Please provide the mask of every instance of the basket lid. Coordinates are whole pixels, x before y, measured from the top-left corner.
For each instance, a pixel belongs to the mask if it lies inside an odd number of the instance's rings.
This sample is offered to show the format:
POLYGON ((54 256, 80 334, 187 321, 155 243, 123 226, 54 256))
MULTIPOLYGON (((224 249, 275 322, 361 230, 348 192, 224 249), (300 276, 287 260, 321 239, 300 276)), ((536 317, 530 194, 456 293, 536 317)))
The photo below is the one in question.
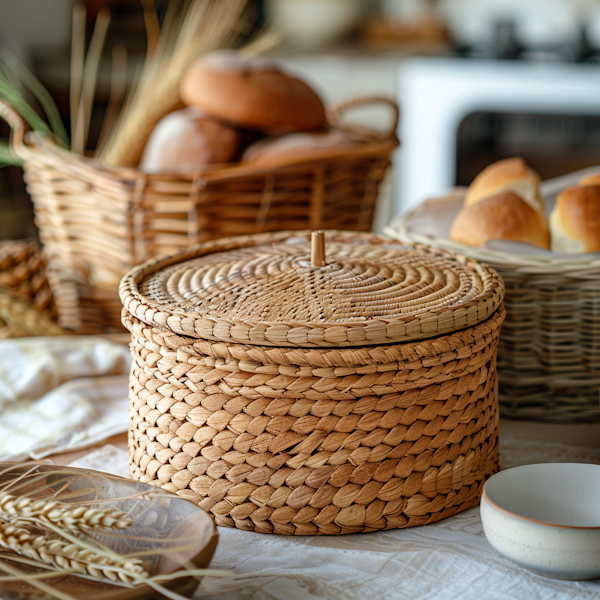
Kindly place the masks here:
POLYGON ((132 270, 121 282, 120 295, 126 310, 143 322, 194 338, 252 345, 316 347, 358 346, 395 343, 440 335, 463 329, 485 320, 501 303, 504 290, 502 282, 495 271, 470 259, 432 248, 402 244, 369 234, 350 232, 327 232, 324 242, 320 231, 310 245, 308 232, 282 232, 218 240, 202 244, 173 257, 150 261, 132 270))

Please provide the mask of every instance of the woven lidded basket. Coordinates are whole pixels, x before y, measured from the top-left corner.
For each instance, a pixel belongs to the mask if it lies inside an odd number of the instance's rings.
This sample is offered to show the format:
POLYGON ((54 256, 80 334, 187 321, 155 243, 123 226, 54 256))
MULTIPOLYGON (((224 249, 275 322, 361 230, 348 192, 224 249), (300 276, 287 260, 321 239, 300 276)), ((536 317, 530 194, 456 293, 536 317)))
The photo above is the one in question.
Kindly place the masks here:
POLYGON ((287 534, 337 534, 412 526, 436 521, 478 504, 484 480, 498 469, 496 373, 496 350, 504 311, 502 307, 503 283, 494 271, 471 260, 427 247, 401 245, 369 234, 329 231, 325 241, 317 234, 311 246, 307 232, 284 232, 207 242, 168 259, 151 261, 133 270, 122 280, 123 322, 132 334, 133 364, 130 391, 130 469, 133 477, 179 494, 214 514, 217 524, 249 530, 287 534))
POLYGON ((449 223, 462 205, 463 194, 458 192, 450 196, 432 199, 403 216, 397 217, 384 232, 402 242, 426 244, 465 255, 489 265, 501 275, 506 289, 504 303, 506 314, 498 355, 499 397, 500 410, 503 417, 559 422, 600 422, 600 260, 585 255, 555 256, 551 253, 541 254, 515 254, 494 249, 472 248, 438 237, 419 232, 420 223, 430 210, 447 215, 449 223))
POLYGON ((284 229, 331 228, 367 231, 371 229, 379 187, 390 163, 390 155, 398 144, 395 134, 398 110, 394 102, 381 98, 366 98, 347 102, 331 110, 329 116, 330 125, 347 128, 339 124, 343 111, 362 104, 381 103, 393 110, 393 122, 388 132, 377 134, 353 127, 352 133, 363 141, 354 147, 320 150, 304 158, 257 166, 241 163, 222 165, 194 174, 147 174, 132 168, 111 167, 62 149, 33 132, 24 133, 25 124, 12 108, 0 102, 0 114, 12 127, 11 149, 24 161, 24 177, 32 200, 48 267, 48 275, 57 306, 61 325, 81 333, 99 333, 120 327, 121 304, 117 292, 119 281, 134 266, 151 258, 165 256, 193 244, 226 236, 258 233, 284 229))

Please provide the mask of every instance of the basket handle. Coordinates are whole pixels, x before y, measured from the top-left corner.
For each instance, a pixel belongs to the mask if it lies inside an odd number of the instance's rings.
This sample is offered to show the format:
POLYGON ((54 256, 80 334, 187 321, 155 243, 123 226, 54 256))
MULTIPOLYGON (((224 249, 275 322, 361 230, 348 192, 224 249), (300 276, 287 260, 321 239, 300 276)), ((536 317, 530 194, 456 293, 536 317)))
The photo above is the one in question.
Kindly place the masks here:
POLYGON ((328 112, 328 119, 330 124, 336 127, 343 128, 339 123, 341 115, 347 111, 356 107, 374 104, 380 104, 388 106, 392 110, 393 120, 390 130, 380 135, 382 139, 395 139, 399 118, 399 109, 397 104, 389 98, 376 96, 363 97, 353 98, 334 105, 328 112))
POLYGON ((0 117, 4 119, 11 128, 10 145, 11 150, 18 156, 25 146, 24 143, 24 136, 26 127, 26 123, 14 108, 8 104, 0 100, 0 117))

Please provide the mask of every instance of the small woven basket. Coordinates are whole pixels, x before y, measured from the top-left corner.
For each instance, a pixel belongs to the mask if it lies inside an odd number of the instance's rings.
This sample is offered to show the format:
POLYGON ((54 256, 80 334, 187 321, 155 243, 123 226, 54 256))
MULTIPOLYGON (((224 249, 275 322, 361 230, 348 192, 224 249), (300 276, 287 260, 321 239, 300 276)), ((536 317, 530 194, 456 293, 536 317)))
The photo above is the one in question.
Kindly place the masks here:
POLYGON ((496 388, 496 350, 504 312, 501 303, 504 288, 497 274, 473 261, 441 251, 400 245, 369 234, 329 232, 326 247, 318 235, 310 247, 305 233, 287 232, 206 242, 174 257, 146 263, 132 271, 122 280, 123 322, 132 334, 133 364, 130 389, 130 469, 133 477, 186 497, 214 515, 218 525, 283 534, 341 534, 411 526, 434 522, 478 504, 485 479, 498 469, 498 418, 496 388))
POLYGON ((11 150, 24 161, 24 177, 34 204, 36 221, 44 247, 49 279, 58 309, 60 325, 81 333, 98 333, 121 327, 118 283, 125 273, 136 265, 151 258, 165 256, 193 244, 230 235, 259 233, 283 229, 332 228, 367 231, 371 228, 379 186, 390 164, 390 155, 398 144, 395 134, 399 109, 394 103, 381 97, 347 101, 329 113, 331 126, 337 126, 344 111, 363 104, 382 103, 393 111, 393 122, 388 132, 380 134, 347 127, 364 141, 352 148, 320 150, 301 160, 276 162, 262 166, 238 163, 195 174, 145 174, 135 169, 110 167, 61 149, 51 142, 31 132, 24 136, 24 122, 12 108, 0 102, 0 115, 12 126, 11 150))
POLYGON ((442 211, 450 217, 455 203, 454 196, 430 200, 424 205, 394 220, 385 233, 403 242, 427 244, 471 257, 492 267, 502 276, 506 290, 504 301, 507 314, 498 354, 499 392, 500 412, 505 417, 559 422, 600 421, 600 260, 591 260, 584 255, 574 255, 570 258, 513 254, 495 250, 472 248, 441 238, 419 233, 408 225, 411 221, 420 217, 424 210, 442 211))
POLYGON ((0 338, 10 338, 31 336, 54 335, 65 333, 58 325, 51 292, 46 278, 44 265, 39 247, 35 241, 5 241, 0 243, 0 338))

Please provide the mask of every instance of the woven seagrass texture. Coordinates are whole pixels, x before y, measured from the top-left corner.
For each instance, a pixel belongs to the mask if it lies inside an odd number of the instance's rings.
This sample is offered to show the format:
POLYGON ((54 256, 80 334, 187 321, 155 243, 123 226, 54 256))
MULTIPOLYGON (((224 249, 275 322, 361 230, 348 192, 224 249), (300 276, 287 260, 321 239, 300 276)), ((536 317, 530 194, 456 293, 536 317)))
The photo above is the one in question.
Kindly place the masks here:
POLYGON ((449 253, 391 244, 372 234, 328 232, 326 239, 326 264, 322 267, 313 266, 306 232, 281 232, 277 234, 225 239, 195 247, 173 258, 151 261, 134 269, 123 279, 120 289, 123 305, 132 314, 146 323, 167 326, 172 331, 193 337, 231 342, 281 346, 351 346, 389 343, 433 336, 468 327, 485 319, 497 309, 502 299, 503 287, 497 274, 473 261, 462 261, 449 253))
POLYGON ((315 233, 313 249, 307 245, 305 232, 284 232, 207 242, 173 257, 139 266, 124 278, 120 290, 124 305, 123 322, 132 335, 133 362, 130 392, 130 465, 132 477, 157 485, 195 502, 215 516, 217 524, 258 531, 300 535, 349 533, 432 523, 478 503, 484 480, 498 468, 497 437, 496 352, 502 319, 502 282, 493 271, 450 253, 394 243, 374 235, 348 232, 315 233), (390 339, 385 327, 370 331, 376 317, 393 324, 419 323, 416 329, 401 333, 423 339, 391 344, 377 343, 390 339), (470 326, 451 320, 460 330, 448 332, 437 315, 452 314, 462 301, 475 316, 470 326), (207 318, 206 303, 220 319, 229 314, 232 324, 207 318), (285 336, 269 337, 269 327, 288 326, 285 336), (229 343, 232 330, 248 343, 229 343), (324 239, 325 260, 315 251, 324 239), (343 291, 352 290, 348 305, 343 291), (356 326, 359 335, 348 334, 356 326))
POLYGON ((64 333, 56 322, 56 316, 51 292, 46 277, 44 265, 39 246, 35 241, 7 241, 0 243, 0 338, 9 338, 29 336, 54 335, 64 333))
POLYGON ((406 226, 413 214, 409 213, 386 228, 386 233, 403 242, 422 243, 463 254, 490 266, 500 274, 505 284, 504 304, 507 315, 498 352, 499 400, 501 415, 507 417, 561 422, 600 421, 600 260, 590 260, 583 255, 574 255, 569 258, 516 255, 493 250, 471 248, 447 240, 418 234, 406 226))
MULTIPOLYGON (((49 269, 48 275, 58 309, 61 325, 81 333, 96 333, 120 327, 120 303, 116 289, 121 277, 135 265, 154 257, 165 256, 193 244, 230 235, 239 235, 287 229, 332 228, 368 231, 371 227, 379 186, 390 163, 390 155, 398 143, 395 137, 397 106, 389 100, 373 98, 361 102, 381 102, 393 110, 394 118, 390 131, 377 137, 364 133, 362 142, 349 149, 318 151, 311 157, 299 161, 260 166, 238 163, 219 167, 194 175, 148 175, 134 169, 108 167, 94 160, 62 150, 50 141, 30 132, 24 136, 24 123, 10 107, 0 103, 0 114, 12 126, 12 149, 24 162, 24 177, 34 203, 36 220, 44 246, 49 269)), ((358 103, 349 102, 333 111, 330 120, 334 125, 340 112, 358 103)), ((354 127, 353 135, 361 135, 354 127)))
POLYGON ((217 524, 255 531, 297 535, 349 533, 412 526, 434 522, 478 504, 484 480, 498 469, 498 418, 496 392, 495 356, 504 311, 502 307, 486 321, 466 330, 433 339, 381 347, 330 349, 275 348, 238 345, 189 338, 144 323, 124 311, 124 322, 132 334, 133 367, 131 377, 130 467, 133 478, 156 485, 197 503, 215 517, 217 524))

